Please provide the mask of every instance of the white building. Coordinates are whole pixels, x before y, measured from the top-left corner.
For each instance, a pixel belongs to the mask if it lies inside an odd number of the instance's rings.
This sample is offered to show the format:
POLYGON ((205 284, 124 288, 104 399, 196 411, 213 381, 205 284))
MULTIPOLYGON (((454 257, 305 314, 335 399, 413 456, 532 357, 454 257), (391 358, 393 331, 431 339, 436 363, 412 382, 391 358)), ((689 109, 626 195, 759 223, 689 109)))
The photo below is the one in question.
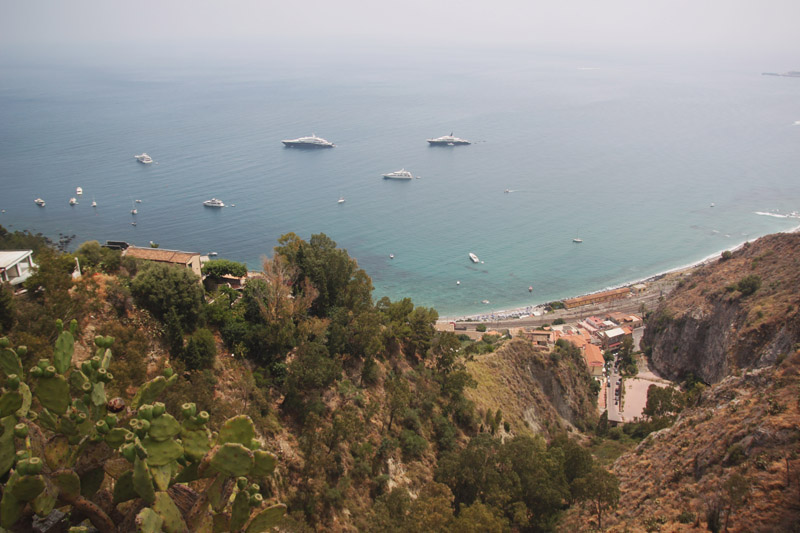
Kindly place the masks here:
POLYGON ((0 251, 0 282, 6 282, 14 286, 21 284, 33 273, 33 268, 35 265, 32 258, 33 250, 19 250, 17 251, 0 251))

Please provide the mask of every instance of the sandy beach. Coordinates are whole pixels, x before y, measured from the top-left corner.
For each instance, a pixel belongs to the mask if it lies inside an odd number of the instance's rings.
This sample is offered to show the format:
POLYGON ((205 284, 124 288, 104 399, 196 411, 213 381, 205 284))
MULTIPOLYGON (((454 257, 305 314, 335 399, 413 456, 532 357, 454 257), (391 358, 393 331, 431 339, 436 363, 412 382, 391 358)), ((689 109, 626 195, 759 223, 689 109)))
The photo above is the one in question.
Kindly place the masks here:
MULTIPOLYGON (((585 296, 620 287, 630 287, 641 284, 646 286, 645 290, 621 299, 600 304, 583 306, 571 309, 559 309, 545 313, 545 304, 535 305, 505 310, 492 310, 474 314, 455 317, 441 317, 436 326, 441 329, 456 321, 460 327, 466 326, 468 330, 473 330, 477 324, 482 323, 496 329, 537 326, 550 323, 559 318, 568 321, 606 312, 614 311, 630 313, 639 313, 643 310, 649 311, 655 309, 660 299, 670 293, 681 279, 700 267, 718 260, 724 249, 691 264, 673 269, 641 280, 637 280, 617 287, 610 287, 580 296, 585 296)), ((744 241, 727 250, 734 251, 739 249, 748 241, 744 241)), ((783 233, 793 233, 800 232, 799 226, 783 233)))

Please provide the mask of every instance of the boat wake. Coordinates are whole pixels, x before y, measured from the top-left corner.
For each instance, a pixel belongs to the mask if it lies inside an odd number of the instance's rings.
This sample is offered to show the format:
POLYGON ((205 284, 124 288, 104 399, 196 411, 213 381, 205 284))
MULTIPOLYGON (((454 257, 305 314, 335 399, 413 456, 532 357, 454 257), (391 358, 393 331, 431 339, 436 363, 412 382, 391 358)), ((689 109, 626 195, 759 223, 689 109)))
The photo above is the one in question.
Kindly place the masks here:
POLYGON ((772 212, 753 212, 756 214, 762 216, 768 216, 778 218, 800 218, 800 213, 796 212, 792 212, 787 214, 776 213, 772 212))

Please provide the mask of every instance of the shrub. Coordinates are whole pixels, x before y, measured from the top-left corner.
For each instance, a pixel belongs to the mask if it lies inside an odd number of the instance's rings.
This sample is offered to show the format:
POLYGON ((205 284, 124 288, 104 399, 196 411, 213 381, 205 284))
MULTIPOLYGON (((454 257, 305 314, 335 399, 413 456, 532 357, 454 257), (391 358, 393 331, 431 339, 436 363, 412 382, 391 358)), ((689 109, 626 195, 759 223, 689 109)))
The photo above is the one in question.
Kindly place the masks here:
POLYGON ((553 320, 553 325, 560 325, 565 324, 565 322, 563 318, 555 318, 557 319, 553 320))
POLYGON ((729 260, 732 256, 732 252, 728 250, 722 252, 721 257, 722 260, 729 260))
POLYGON ((163 320, 171 308, 175 309, 183 327, 189 331, 193 330, 199 319, 203 303, 203 290, 199 282, 199 278, 187 268, 157 263, 147 263, 131 282, 131 292, 139 305, 147 309, 159 319, 163 320))
POLYGON ((677 520, 680 523, 685 524, 689 524, 695 522, 695 514, 690 511, 684 510, 678 515, 677 520))
POLYGON ((761 278, 756 275, 748 275, 740 280, 736 285, 736 289, 741 292, 743 297, 751 295, 759 289, 761 285, 761 278))
POLYGON ((476 327, 476 331, 479 332, 485 332, 486 330, 487 329, 485 324, 478 324, 476 327))
POLYGON ((212 365, 216 354, 216 346, 214 336, 208 329, 200 328, 191 336, 184 350, 181 358, 185 363, 188 369, 193 370, 205 368, 212 365))

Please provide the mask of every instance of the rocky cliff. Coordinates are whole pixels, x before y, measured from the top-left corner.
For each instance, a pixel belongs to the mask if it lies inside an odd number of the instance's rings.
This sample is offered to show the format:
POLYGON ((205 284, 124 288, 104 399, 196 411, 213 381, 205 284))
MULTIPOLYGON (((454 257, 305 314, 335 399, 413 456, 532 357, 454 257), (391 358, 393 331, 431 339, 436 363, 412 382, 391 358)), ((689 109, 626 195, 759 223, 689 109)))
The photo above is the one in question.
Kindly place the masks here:
POLYGON ((781 356, 792 352, 795 344, 800 341, 800 234, 776 234, 746 244, 735 252, 723 254, 718 261, 704 265, 685 277, 649 318, 643 342, 654 370, 671 379, 680 379, 690 372, 708 383, 716 383, 736 369, 763 367, 772 364, 781 356))
POLYGON ((521 339, 512 339, 496 352, 478 356, 468 364, 468 369, 478 383, 477 389, 467 391, 468 397, 473 400, 480 411, 501 409, 505 420, 511 423, 511 431, 516 434, 527 434, 542 433, 552 435, 564 430, 584 430, 596 425, 597 411, 590 388, 591 379, 584 362, 566 354, 536 351, 529 341, 521 339))

